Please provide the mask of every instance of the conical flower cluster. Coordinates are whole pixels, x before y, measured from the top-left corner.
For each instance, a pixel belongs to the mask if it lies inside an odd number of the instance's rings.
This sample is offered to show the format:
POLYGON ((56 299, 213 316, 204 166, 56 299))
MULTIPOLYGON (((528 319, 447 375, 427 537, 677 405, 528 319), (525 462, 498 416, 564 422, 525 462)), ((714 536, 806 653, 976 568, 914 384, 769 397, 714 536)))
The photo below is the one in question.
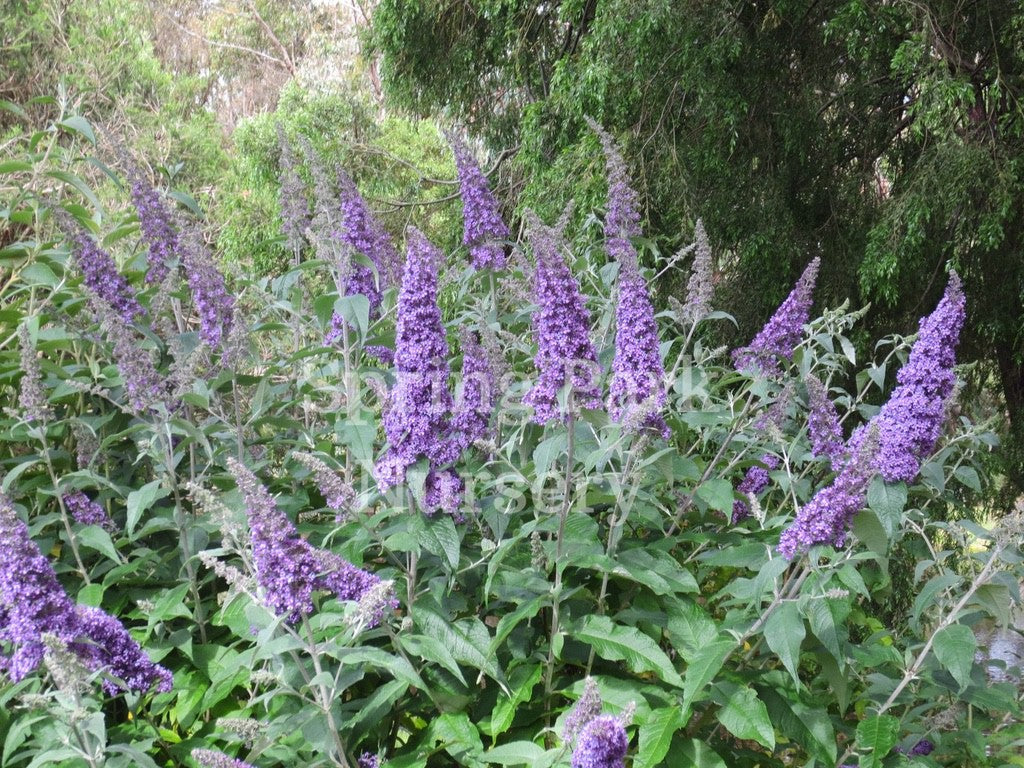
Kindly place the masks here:
POLYGON ((500 214, 497 202, 481 169, 464 143, 452 133, 448 136, 453 149, 464 208, 464 232, 463 243, 468 247, 473 268, 503 270, 506 263, 506 241, 509 236, 509 231, 500 214))
POLYGON ((149 267, 146 276, 146 282, 160 284, 168 274, 169 266, 179 255, 179 243, 177 230, 174 224, 172 215, 157 191, 142 175, 138 168, 133 165, 129 167, 128 177, 132 199, 138 215, 139 224, 142 235, 149 247, 148 261, 149 267))
POLYGON ((559 404, 559 394, 567 383, 571 383, 574 405, 591 409, 600 407, 597 358, 590 336, 590 318, 578 285, 562 255, 563 244, 560 231, 544 225, 534 217, 529 221, 529 234, 536 261, 534 277, 536 301, 540 308, 532 317, 538 348, 535 363, 538 373, 536 382, 523 398, 523 403, 534 408, 533 421, 543 424, 555 419, 565 420, 568 415, 559 404))
POLYGON ((839 418, 835 405, 830 399, 823 383, 813 375, 809 375, 806 381, 809 399, 808 432, 811 442, 813 454, 817 457, 837 461, 841 456, 845 447, 839 418))
POLYGON ((463 363, 462 368, 462 389, 452 417, 452 433, 459 446, 460 452, 485 436, 489 427, 494 404, 496 382, 493 368, 486 352, 474 333, 465 332, 462 338, 463 363))
POLYGON ((695 228, 695 241, 694 245, 695 253, 690 276, 688 280, 686 300, 684 307, 684 312, 687 318, 694 322, 711 312, 711 301, 714 292, 713 271, 713 257, 709 241, 702 220, 698 218, 695 228))
POLYGON ((228 338, 234 321, 235 299, 228 293, 224 277, 218 268, 213 257, 198 231, 189 228, 181 233, 181 259, 193 300, 200 317, 200 337, 211 349, 216 347, 228 338))
POLYGON ((625 162, 610 136, 591 120, 591 127, 598 133, 606 158, 609 190, 605 228, 606 246, 609 254, 619 265, 618 299, 616 313, 615 355, 612 368, 609 403, 609 412, 613 420, 624 423, 631 428, 649 429, 667 438, 670 433, 661 414, 666 398, 664 384, 665 370, 661 359, 653 308, 646 282, 640 270, 637 253, 631 239, 640 234, 637 195, 631 184, 625 162))
MULTIPOLYGON (((338 177, 341 205, 341 240, 355 252, 364 256, 372 263, 382 285, 397 282, 400 265, 399 257, 389 235, 371 211, 349 175, 339 168, 338 177)), ((363 293, 370 299, 371 307, 375 310, 379 307, 380 295, 373 272, 367 265, 353 264, 348 293, 363 293)))
POLYGON ((42 383, 42 374, 35 348, 31 340, 27 327, 23 323, 18 330, 22 376, 19 389, 19 405, 27 421, 46 422, 52 415, 52 410, 48 404, 45 389, 42 383))
POLYGON ((377 577, 326 551, 316 549, 300 536, 296 528, 252 472, 237 460, 229 458, 228 465, 245 500, 257 580, 264 593, 265 600, 275 613, 286 616, 288 621, 293 623, 314 612, 313 593, 317 591, 331 592, 342 600, 357 600, 379 581, 377 577))
POLYGON ((813 293, 821 258, 817 257, 808 265, 790 294, 748 346, 734 350, 732 354, 733 362, 737 370, 746 371, 759 370, 767 376, 781 376, 780 359, 791 360, 795 349, 801 340, 804 325, 808 322, 813 301, 813 293))
MULTIPOLYGON (((449 349, 437 299, 437 277, 442 258, 440 251, 416 229, 409 228, 407 260, 398 305, 395 354, 396 382, 389 394, 383 427, 388 440, 388 449, 375 468, 375 478, 383 491, 405 481, 406 469, 421 459, 427 459, 432 470, 436 471, 455 460, 459 451, 458 443, 451 439, 451 416, 453 400, 447 384, 450 374, 448 359, 449 349)), ((445 493, 445 503, 453 500, 445 493)), ((449 482, 445 491, 452 490, 449 482)))
MULTIPOLYGON (((922 461, 934 448, 940 436, 948 399, 952 395, 955 383, 955 352, 965 317, 966 300, 958 274, 953 272, 943 297, 933 312, 921 320, 918 336, 912 346, 908 361, 897 374, 897 385, 887 402, 871 422, 879 430, 879 449, 874 466, 887 482, 911 481, 918 473, 922 461)), ((856 450, 866 431, 865 427, 860 427, 851 438, 851 449, 856 450)))
POLYGON ((50 564, 30 537, 27 525, 18 517, 10 500, 0 494, 0 640, 11 645, 11 655, 0 660, 0 666, 15 683, 37 668, 45 653, 44 635, 52 635, 74 652, 89 669, 106 671, 110 676, 102 684, 111 695, 125 689, 144 693, 155 686, 160 691, 170 690, 172 683, 170 672, 150 661, 119 621, 97 608, 74 605, 60 585, 50 564))
POLYGON ((795 520, 781 535, 779 550, 787 558, 818 544, 844 545, 851 519, 863 506, 869 482, 876 472, 889 482, 910 481, 916 477, 922 461, 934 448, 940 436, 946 405, 955 385, 955 351, 965 316, 965 300, 959 277, 953 272, 942 300, 930 315, 922 319, 918 336, 911 349, 910 357, 897 376, 897 386, 889 400, 871 421, 854 432, 846 446, 847 459, 832 484, 819 491, 799 512, 795 520))
POLYGON ((145 313, 127 279, 120 274, 113 259, 70 215, 61 209, 57 209, 55 214, 62 229, 71 244, 72 252, 75 262, 82 274, 84 283, 89 292, 108 306, 129 324, 142 317, 145 313))
POLYGON ((592 679, 588 678, 582 695, 566 718, 562 735, 567 746, 575 741, 571 759, 572 768, 624 768, 629 741, 625 728, 632 718, 634 705, 629 705, 620 717, 600 714, 602 707, 601 697, 592 679))

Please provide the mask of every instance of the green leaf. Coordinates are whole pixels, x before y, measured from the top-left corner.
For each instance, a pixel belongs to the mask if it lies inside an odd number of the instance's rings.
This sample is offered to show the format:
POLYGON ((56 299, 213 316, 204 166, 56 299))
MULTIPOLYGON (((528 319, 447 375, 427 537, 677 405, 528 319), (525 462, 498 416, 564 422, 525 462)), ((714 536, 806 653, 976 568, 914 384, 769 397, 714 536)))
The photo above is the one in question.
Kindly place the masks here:
POLYGON ((874 512, 885 530, 888 539, 891 540, 899 527, 902 513, 907 501, 907 489, 905 483, 888 484, 880 477, 875 477, 868 489, 867 498, 868 507, 874 512))
POLYGON ((506 683, 495 658, 488 653, 491 638, 484 625, 477 618, 465 619, 451 623, 421 600, 415 606, 412 612, 415 623, 427 635, 436 639, 448 649, 455 660, 484 672, 505 687, 506 683))
POLYGON ((735 496, 731 482, 724 479, 719 478, 709 480, 702 484, 696 491, 696 495, 704 501, 713 509, 731 515, 735 496))
POLYGON ((632 580, 645 585, 657 595, 665 595, 675 593, 692 593, 698 591, 698 585, 693 575, 676 561, 670 554, 656 550, 633 548, 621 552, 617 558, 617 566, 612 573, 621 574, 624 570, 632 580))
POLYGON ((799 679, 798 670, 801 644, 806 634, 803 619, 795 602, 781 602, 770 615, 764 626, 764 635, 770 649, 779 657, 799 689, 799 679))
POLYGON ((94 209, 98 211, 103 211, 103 207, 92 189, 79 177, 69 172, 57 170, 51 170, 45 174, 59 180, 77 189, 82 195, 88 199, 94 209))
POLYGON ((858 748, 867 752, 866 758, 867 762, 864 768, 878 768, 882 765, 882 761, 896 743, 899 729, 899 720, 895 717, 886 715, 868 717, 858 725, 856 732, 856 740, 858 748))
POLYGON ((799 702, 791 701, 785 696, 785 689, 766 680, 765 684, 757 687, 758 695, 765 703, 772 723, 779 732, 792 739, 805 748, 809 754, 828 765, 834 765, 838 754, 837 743, 831 721, 827 713, 821 709, 809 707, 799 702))
POLYGON ((817 599, 809 602, 804 609, 810 624, 811 630, 814 635, 840 666, 845 665, 845 656, 842 645, 843 641, 838 629, 840 622, 837 616, 839 609, 832 599, 817 599))
POLYGON ((543 668, 538 665, 533 666, 517 666, 510 675, 510 685, 513 695, 509 698, 499 696, 490 717, 490 721, 481 724, 481 729, 493 738, 508 730, 514 720, 517 709, 520 704, 530 700, 534 688, 541 680, 543 668))
POLYGON ((608 617, 591 615, 584 618, 581 625, 570 633, 572 637, 593 647, 599 657, 612 661, 624 661, 634 673, 652 672, 665 682, 678 687, 683 687, 683 681, 672 665, 670 659, 651 638, 636 628, 616 625, 608 617))
POLYGON ((67 118, 59 122, 61 126, 80 134, 83 136, 94 146, 96 145, 96 137, 92 127, 88 120, 81 116, 76 115, 67 118))
POLYGON ((567 444, 567 435, 562 432, 540 442, 534 450, 533 455, 536 477, 543 477, 550 471, 558 457, 565 452, 567 444))
POLYGON ((639 726, 639 751, 633 763, 633 768, 653 768, 661 763, 670 748, 674 735, 682 729, 685 724, 683 713, 678 707, 668 707, 653 711, 648 716, 639 726))
POLYGON ((717 674, 722 667, 726 658, 736 647, 736 640, 724 638, 710 643, 702 648, 688 665, 685 671, 685 684, 683 690, 683 701, 682 708, 685 716, 689 714, 690 708, 704 688, 717 674))
POLYGON ((868 547, 871 551, 883 556, 888 552, 889 537, 884 526, 879 519, 877 515, 873 510, 867 509, 860 512, 853 518, 852 527, 854 535, 868 547))
POLYGON ((156 501, 168 495, 169 490, 161 488, 161 481, 155 480, 146 484, 140 488, 129 493, 126 502, 127 509, 126 526, 126 532, 131 539, 143 512, 148 510, 156 501))
POLYGON ((975 635, 969 627, 956 623, 941 630, 934 636, 934 649, 936 657, 941 665, 948 670, 960 686, 961 691, 965 689, 970 681, 970 676, 977 650, 977 641, 975 635))
POLYGON ((542 762, 546 753, 544 749, 532 742, 526 741, 517 741, 495 747, 479 756, 484 762, 510 766, 527 765, 532 767, 542 762))
POLYGON ((764 702, 760 700, 753 689, 745 686, 736 686, 730 683, 722 683, 718 685, 727 697, 723 707, 715 714, 719 722, 737 738, 754 740, 771 751, 775 745, 775 734, 764 702))
POLYGON ((77 602, 81 605, 96 607, 101 606, 105 589, 104 585, 96 583, 92 583, 82 587, 77 594, 77 602))
POLYGON ((428 520, 425 525, 424 547, 431 553, 445 558, 451 571, 455 572, 458 568, 460 547, 460 539, 451 516, 445 515, 428 520))
POLYGON ((683 743, 681 747, 673 752, 673 756, 679 759, 672 762, 672 768, 728 768, 727 764, 712 748, 702 741, 697 739, 691 739, 683 743))
POLYGON ((415 657, 438 664, 449 672, 465 685, 466 681, 456 660, 449 649, 443 642, 432 636, 416 634, 403 634, 398 637, 405 651, 415 657))
POLYGON ((109 533, 101 527, 94 525, 89 525, 76 532, 76 537, 79 543, 101 553, 115 563, 119 564, 122 562, 121 557, 113 543, 109 533))
POLYGON ((685 598, 669 603, 667 607, 668 618, 667 631, 672 644, 688 663, 692 662, 698 652, 718 637, 718 631, 714 622, 707 614, 705 610, 691 599, 685 598))
POLYGON ((430 732, 432 737, 440 742, 444 749, 461 765, 475 765, 480 755, 483 751, 483 746, 476 728, 464 712, 443 714, 431 721, 430 732))

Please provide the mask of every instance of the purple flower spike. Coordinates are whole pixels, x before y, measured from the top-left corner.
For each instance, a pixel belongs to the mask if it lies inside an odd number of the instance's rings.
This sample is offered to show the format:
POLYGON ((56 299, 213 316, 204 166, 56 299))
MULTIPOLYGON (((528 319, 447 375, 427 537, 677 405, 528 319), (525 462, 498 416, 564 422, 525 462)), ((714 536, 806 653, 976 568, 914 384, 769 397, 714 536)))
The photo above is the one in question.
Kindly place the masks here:
POLYGON ((398 303, 395 355, 397 382, 390 392, 383 426, 388 440, 388 448, 373 472, 382 491, 404 481, 407 468, 422 458, 427 458, 432 470, 451 463, 459 453, 459 445, 450 436, 450 416, 454 402, 447 386, 450 372, 448 362, 449 349, 437 300, 437 277, 442 258, 440 251, 416 229, 409 228, 407 261, 398 303))
POLYGON ((734 350, 732 354, 733 363, 738 371, 750 371, 758 369, 765 375, 776 377, 781 375, 780 359, 791 360, 795 349, 803 335, 803 325, 808 322, 813 298, 813 292, 820 263, 820 257, 815 257, 807 267, 790 294, 748 346, 734 350))
POLYGON ((86 288, 95 296, 107 305, 127 323, 131 323, 144 316, 145 312, 126 278, 120 274, 112 257, 68 214, 60 208, 55 214, 62 229, 70 242, 75 262, 82 274, 86 288))
POLYGON ((373 753, 365 752, 357 760, 358 768, 379 768, 379 757, 373 753))
POLYGON ((0 640, 13 646, 12 657, 0 660, 0 665, 14 682, 21 680, 38 666, 45 653, 43 634, 54 634, 93 671, 104 669, 123 682, 124 686, 105 679, 103 686, 112 695, 124 689, 144 693, 154 686, 161 691, 171 690, 171 673, 150 660, 117 619, 96 608, 83 606, 75 607, 59 583, 50 564, 30 537, 26 524, 19 519, 9 500, 0 494, 0 640))
POLYGON ((821 458, 827 457, 835 462, 841 457, 845 447, 838 415, 835 405, 830 399, 824 385, 817 377, 809 375, 806 382, 809 398, 808 430, 812 445, 812 451, 815 456, 821 458))
POLYGON ((89 499, 84 492, 77 490, 62 495, 63 502, 68 511, 76 522, 83 525, 97 525, 108 529, 112 528, 113 524, 104 508, 97 502, 89 499))
POLYGON ((462 339, 463 358, 462 375, 462 388, 452 419, 452 431, 461 451, 467 448, 487 434, 494 403, 495 391, 495 376, 489 357, 477 338, 475 333, 465 332, 462 339))
POLYGON ((375 269, 382 284, 395 284, 398 278, 399 257, 390 237, 373 215, 350 176, 339 168, 338 177, 342 214, 340 240, 354 252, 364 256, 373 264, 374 270, 364 264, 351 262, 346 294, 361 293, 367 297, 374 313, 379 309, 381 296, 374 273, 375 269))
POLYGON ((212 256, 198 231, 185 232, 182 263, 193 298, 200 317, 200 336, 207 345, 214 348, 227 338, 234 321, 234 298, 228 293, 223 275, 216 265, 212 256))
POLYGON ((463 242, 469 249, 472 266, 477 269, 503 270, 506 264, 506 241, 509 237, 509 231, 500 214, 497 202, 481 169, 464 143, 453 134, 447 134, 453 149, 464 208, 464 233, 463 242))
POLYGON ((660 412, 667 400, 664 385, 665 370, 660 355, 654 311, 648 294, 646 282, 634 262, 623 262, 620 267, 619 292, 616 314, 615 354, 609 401, 609 412, 613 420, 626 423, 639 422, 636 427, 653 431, 668 439, 670 432, 660 412))
POLYGON ((166 669, 152 662, 119 621, 98 608, 80 605, 77 609, 81 624, 81 631, 88 641, 75 644, 75 649, 84 660, 88 661, 91 668, 104 670, 117 680, 104 679, 103 688, 113 696, 123 690, 145 692, 155 687, 158 692, 169 692, 173 685, 172 674, 166 669))
POLYGON ((559 403, 559 392, 571 381, 575 406, 593 409, 600 408, 596 354, 590 338, 590 318, 578 285, 562 255, 563 244, 559 232, 542 224, 534 215, 528 221, 530 238, 537 264, 535 272, 535 295, 539 309, 532 317, 538 348, 535 363, 538 373, 536 382, 523 398, 523 403, 534 408, 533 420, 541 425, 555 419, 565 420, 568 416, 559 403))
POLYGON ((845 543, 850 523, 855 514, 863 508, 869 482, 874 475, 873 456, 878 437, 866 441, 861 449, 840 471, 831 484, 818 491, 810 501, 800 509, 795 519, 781 535, 778 550, 785 558, 790 559, 816 545, 827 544, 840 549, 845 543))
POLYGON ((149 269, 146 275, 146 283, 159 283, 163 281, 169 270, 169 264, 179 256, 179 243, 178 234, 173 222, 173 216, 155 188, 145 179, 137 168, 131 167, 128 174, 132 199, 137 212, 141 233, 149 248, 149 269))
POLYGON ((0 494, 0 640, 12 645, 12 656, 0 660, 0 666, 14 683, 19 681, 36 669, 44 656, 43 633, 52 633, 68 644, 75 640, 79 633, 79 621, 74 606, 59 583, 51 565, 30 537, 27 525, 20 519, 8 498, 0 494))
MULTIPOLYGON (((918 473, 922 460, 931 453, 939 439, 948 401, 955 386, 955 352, 965 317, 966 301, 958 275, 954 272, 951 276, 945 293, 935 310, 921 321, 918 336, 911 349, 908 361, 897 374, 897 384, 888 401, 870 423, 878 428, 880 443, 875 467, 887 482, 912 481, 918 473)), ((866 427, 860 427, 851 438, 851 447, 855 451, 864 438, 866 427)))
POLYGON ((599 137, 606 157, 608 184, 608 200, 605 224, 606 247, 610 256, 624 266, 635 264, 637 256, 631 238, 641 235, 638 196, 631 184, 627 166, 612 137, 592 119, 587 118, 587 122, 599 137))
POLYGON ((223 753, 217 751, 197 748, 192 751, 192 757, 204 768, 255 768, 250 764, 245 762, 231 757, 223 753))
POLYGON ((571 762, 572 768, 624 768, 625 764, 624 760, 628 749, 628 737, 623 724, 618 718, 610 715, 601 715, 589 721, 580 733, 577 744, 572 754, 571 762))
MULTIPOLYGON (((762 466, 754 465, 748 469, 742 481, 737 485, 736 489, 740 494, 757 496, 767 488, 770 482, 769 471, 777 469, 780 463, 778 457, 770 454, 765 454, 760 459, 762 466)), ((749 505, 746 501, 736 500, 733 506, 732 524, 737 524, 749 515, 749 505)))
POLYGON ((228 465, 245 500, 257 580, 264 593, 268 605, 279 615, 284 615, 293 623, 314 611, 313 591, 330 591, 342 600, 357 600, 380 579, 359 569, 332 553, 316 549, 300 536, 296 528, 251 471, 235 459, 229 458, 228 465))

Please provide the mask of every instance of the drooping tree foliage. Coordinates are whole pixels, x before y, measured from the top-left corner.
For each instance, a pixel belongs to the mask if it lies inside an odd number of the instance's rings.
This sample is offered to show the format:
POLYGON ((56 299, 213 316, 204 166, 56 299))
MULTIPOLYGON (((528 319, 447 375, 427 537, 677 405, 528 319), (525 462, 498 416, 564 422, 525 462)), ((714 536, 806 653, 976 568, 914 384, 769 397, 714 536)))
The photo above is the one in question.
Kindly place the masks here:
POLYGON ((463 2, 383 0, 374 17, 372 45, 381 56, 385 90, 396 103, 423 112, 440 112, 471 124, 496 147, 519 146, 512 180, 524 184, 520 204, 551 211, 570 198, 595 203, 594 140, 584 123, 589 114, 622 139, 645 204, 649 232, 663 248, 676 246, 686 225, 700 216, 724 254, 719 292, 745 300, 730 302, 745 333, 756 327, 783 296, 810 255, 822 255, 822 296, 874 302, 873 323, 901 324, 908 332, 941 288, 941 267, 951 260, 962 273, 969 302, 967 353, 996 372, 1018 442, 1024 434, 1024 269, 1021 265, 1021 168, 1024 11, 1017 4, 933 0, 895 4, 845 0, 705 3, 692 0, 572 0, 568 2, 463 2))

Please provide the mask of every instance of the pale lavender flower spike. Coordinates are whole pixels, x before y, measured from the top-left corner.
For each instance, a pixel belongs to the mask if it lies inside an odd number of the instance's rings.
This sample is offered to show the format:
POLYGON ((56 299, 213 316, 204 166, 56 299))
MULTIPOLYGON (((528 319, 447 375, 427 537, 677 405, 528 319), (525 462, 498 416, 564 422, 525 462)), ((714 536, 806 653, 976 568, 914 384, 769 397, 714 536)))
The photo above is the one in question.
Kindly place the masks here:
POLYGON ((306 194, 305 186, 298 172, 298 162, 282 125, 278 122, 277 131, 280 153, 279 165, 280 173, 279 199, 283 232, 285 237, 287 251, 297 255, 304 247, 306 230, 309 225, 309 201, 306 194))
POLYGON ((523 403, 534 408, 533 420, 540 425, 556 419, 565 420, 568 416, 559 405, 559 394, 567 382, 571 382, 575 406, 591 409, 599 408, 601 403, 597 380, 598 365, 595 351, 590 336, 590 318, 578 285, 562 255, 563 243, 560 232, 544 225, 532 214, 527 214, 528 233, 536 260, 534 276, 536 304, 540 305, 532 320, 538 346, 535 363, 538 373, 536 382, 523 398, 523 403))
POLYGON ((598 133, 606 156, 609 191, 605 231, 608 252, 619 264, 619 280, 616 319, 615 353, 609 400, 609 413, 613 420, 627 424, 639 421, 638 427, 656 432, 667 439, 670 432, 660 412, 666 401, 664 385, 665 372, 661 358, 653 307, 631 238, 640 234, 637 194, 631 185, 626 164, 610 136, 591 120, 590 126, 598 133))
POLYGON ((694 322, 711 311, 711 301, 714 292, 713 273, 713 259, 710 244, 702 220, 698 218, 695 228, 695 253, 690 275, 687 285, 687 293, 684 308, 686 316, 694 322))
POLYGON ((509 231, 500 214, 497 202, 482 171, 466 145, 454 133, 447 133, 454 152, 464 210, 464 233, 463 242, 469 249, 472 266, 477 269, 503 270, 506 264, 506 242, 509 237, 509 231))
POLYGON ((35 349, 26 326, 22 325, 18 329, 22 376, 19 389, 19 405, 28 421, 44 422, 52 416, 52 411, 48 405, 45 390, 42 383, 42 375, 35 349))
POLYGON ((569 745, 582 730, 585 725, 600 714, 603 704, 600 693, 593 678, 587 677, 584 684, 584 689, 581 695, 566 717, 562 732, 562 740, 569 745))
POLYGON ((749 371, 759 370, 767 376, 781 376, 780 359, 791 360, 795 349, 801 340, 804 325, 808 322, 813 298, 813 292, 820 264, 820 257, 816 257, 808 265, 790 294, 748 346, 737 349, 732 352, 733 363, 738 371, 749 371))

